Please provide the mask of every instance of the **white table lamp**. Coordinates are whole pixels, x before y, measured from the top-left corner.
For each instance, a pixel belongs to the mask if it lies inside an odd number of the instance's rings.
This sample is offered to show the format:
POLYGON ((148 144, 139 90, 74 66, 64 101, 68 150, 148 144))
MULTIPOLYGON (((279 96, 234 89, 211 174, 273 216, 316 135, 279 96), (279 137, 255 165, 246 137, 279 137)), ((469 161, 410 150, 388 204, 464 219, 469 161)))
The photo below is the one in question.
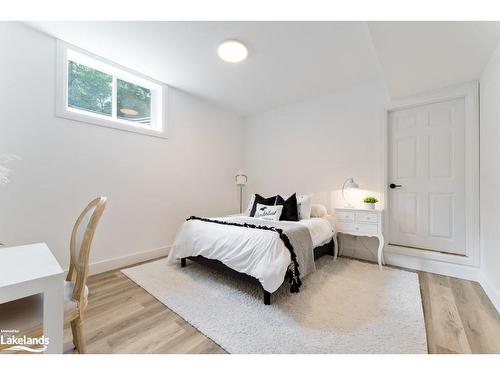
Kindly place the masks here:
POLYGON ((348 207, 353 207, 353 205, 346 200, 345 195, 345 190, 355 190, 359 189, 359 185, 355 182, 353 178, 352 177, 347 179, 346 179, 342 187, 342 197, 347 208, 348 207))

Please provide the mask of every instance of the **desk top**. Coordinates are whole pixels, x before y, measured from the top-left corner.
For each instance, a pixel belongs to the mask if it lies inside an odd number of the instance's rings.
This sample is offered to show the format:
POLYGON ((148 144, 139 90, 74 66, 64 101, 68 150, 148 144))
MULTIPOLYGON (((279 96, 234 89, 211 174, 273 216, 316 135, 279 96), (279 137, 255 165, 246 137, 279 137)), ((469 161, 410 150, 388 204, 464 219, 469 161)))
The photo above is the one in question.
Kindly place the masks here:
POLYGON ((28 245, 21 246, 0 248, 0 288, 11 285, 45 278, 56 275, 63 274, 63 270, 54 256, 45 243, 37 243, 28 245))

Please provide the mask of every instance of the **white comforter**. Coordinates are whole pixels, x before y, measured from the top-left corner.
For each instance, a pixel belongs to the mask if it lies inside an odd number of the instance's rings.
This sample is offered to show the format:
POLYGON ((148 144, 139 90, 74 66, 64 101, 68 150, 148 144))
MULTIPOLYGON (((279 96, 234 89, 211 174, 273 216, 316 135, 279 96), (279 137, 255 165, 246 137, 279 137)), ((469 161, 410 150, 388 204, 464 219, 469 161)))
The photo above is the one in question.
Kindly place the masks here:
MULTIPOLYGON (((275 292, 283 282, 288 267, 291 261, 290 253, 277 233, 271 231, 210 223, 197 220, 190 220, 183 223, 169 254, 168 261, 172 263, 181 258, 200 255, 209 259, 216 259, 235 270, 252 276, 258 279, 267 292, 275 292)), ((320 218, 312 218, 297 222, 307 227, 311 235, 314 247, 327 243, 332 239, 333 226, 328 220, 320 218)), ((273 226, 271 221, 262 220, 262 226, 273 226)), ((214 218, 223 221, 231 218, 214 218)))

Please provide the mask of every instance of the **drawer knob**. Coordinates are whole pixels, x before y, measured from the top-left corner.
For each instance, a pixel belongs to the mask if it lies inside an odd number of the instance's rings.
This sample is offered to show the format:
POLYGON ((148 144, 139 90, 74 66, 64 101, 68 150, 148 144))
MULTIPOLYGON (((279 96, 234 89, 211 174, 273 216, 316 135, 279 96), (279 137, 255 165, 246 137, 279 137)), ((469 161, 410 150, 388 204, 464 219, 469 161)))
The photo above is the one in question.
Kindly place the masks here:
POLYGON ((355 227, 356 230, 359 230, 359 227, 355 227))

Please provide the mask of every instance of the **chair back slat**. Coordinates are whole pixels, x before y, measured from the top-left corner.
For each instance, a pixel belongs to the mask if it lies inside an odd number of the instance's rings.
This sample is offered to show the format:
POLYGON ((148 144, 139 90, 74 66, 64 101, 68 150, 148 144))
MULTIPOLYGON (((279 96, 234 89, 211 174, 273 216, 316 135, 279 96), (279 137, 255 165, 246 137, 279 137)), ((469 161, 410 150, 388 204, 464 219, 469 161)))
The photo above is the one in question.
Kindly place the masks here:
POLYGON ((72 298, 77 301, 83 304, 84 294, 84 290, 88 274, 89 262, 89 256, 92 242, 96 228, 105 208, 107 199, 106 197, 98 197, 89 203, 79 216, 74 225, 70 242, 70 267, 67 280, 75 282, 72 298))
POLYGON ((84 211, 80 222, 76 229, 75 236, 75 244, 73 248, 74 252, 73 253, 73 257, 77 263, 77 267, 81 267, 83 265, 78 264, 80 259, 80 255, 84 238, 88 228, 91 218, 94 213, 97 206, 94 206, 89 209, 84 211))

